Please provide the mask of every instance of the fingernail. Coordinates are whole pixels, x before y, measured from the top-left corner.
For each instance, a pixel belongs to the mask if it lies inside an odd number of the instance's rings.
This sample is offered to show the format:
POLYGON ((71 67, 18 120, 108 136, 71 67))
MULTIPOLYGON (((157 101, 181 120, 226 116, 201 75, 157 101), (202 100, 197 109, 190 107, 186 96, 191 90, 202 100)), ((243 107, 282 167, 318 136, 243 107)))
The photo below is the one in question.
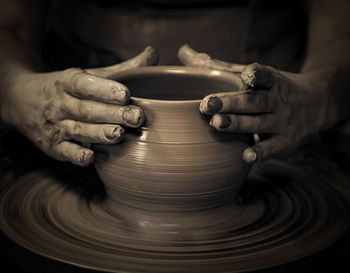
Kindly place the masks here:
POLYGON ((80 162, 79 162, 81 166, 86 166, 93 162, 94 158, 94 154, 92 150, 85 150, 87 151, 83 151, 80 155, 80 162))
POLYGON ((124 121, 130 126, 136 127, 141 125, 143 121, 143 115, 142 111, 138 108, 133 108, 127 107, 129 108, 124 108, 123 116, 122 116, 124 121))
POLYGON ((225 129, 229 127, 231 124, 231 120, 228 116, 224 115, 221 115, 217 114, 213 116, 210 122, 210 125, 215 128, 221 129, 225 129))
POLYGON ((121 139, 124 134, 124 129, 120 126, 108 126, 104 127, 103 131, 106 138, 113 141, 114 140, 121 139))
POLYGON ((222 109, 223 104, 221 100, 221 99, 216 96, 212 96, 203 99, 200 105, 200 109, 202 113, 209 115, 215 114, 216 113, 222 109))
POLYGON ((249 148, 245 149, 242 155, 242 159, 247 163, 249 164, 253 164, 256 161, 257 157, 256 153, 251 147, 247 147, 249 148))
POLYGON ((220 126, 219 124, 220 128, 224 129, 230 127, 231 123, 231 119, 227 116, 223 115, 222 117, 221 115, 221 122, 220 126))

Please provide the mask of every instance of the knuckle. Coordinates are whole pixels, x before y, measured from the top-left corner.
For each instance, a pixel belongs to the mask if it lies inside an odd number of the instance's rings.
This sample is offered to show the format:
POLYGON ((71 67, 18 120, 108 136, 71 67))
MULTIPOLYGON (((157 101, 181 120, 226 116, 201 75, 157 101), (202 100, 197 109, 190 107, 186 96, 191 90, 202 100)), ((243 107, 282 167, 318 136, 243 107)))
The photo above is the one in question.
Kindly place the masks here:
POLYGON ((47 131, 47 136, 52 146, 53 143, 54 144, 59 143, 63 138, 62 134, 62 130, 61 126, 57 125, 53 125, 55 126, 50 126, 50 127, 47 131))
POLYGON ((77 107, 80 107, 79 103, 80 101, 74 98, 67 95, 64 100, 64 101, 61 105, 61 112, 63 113, 64 117, 69 117, 78 109, 80 109, 77 107))
POLYGON ((258 110, 258 107, 260 107, 259 102, 258 94, 252 93, 248 93, 243 95, 241 100, 239 103, 241 110, 246 112, 249 111, 249 112, 252 111, 258 110))
POLYGON ((83 70, 79 68, 70 68, 60 71, 59 75, 55 83, 59 83, 57 84, 69 82, 72 76, 78 73, 83 73, 83 70))
POLYGON ((76 126, 78 123, 72 120, 65 120, 64 122, 65 128, 67 128, 69 130, 73 130, 77 128, 77 126, 76 126))
POLYGON ((242 112, 243 113, 247 113, 251 112, 252 108, 252 106, 253 106, 251 102, 246 99, 241 100, 240 102, 236 102, 237 106, 236 105, 237 109, 239 107, 242 112))
POLYGON ((92 104, 88 102, 83 103, 82 101, 78 101, 76 104, 76 106, 79 112, 79 114, 78 114, 80 118, 90 120, 92 116, 92 112, 93 108, 92 104))
POLYGON ((69 68, 62 71, 60 76, 56 82, 56 84, 63 84, 65 88, 72 89, 74 89, 80 77, 85 75, 86 73, 86 71, 80 68, 69 68))
POLYGON ((230 116, 231 122, 231 126, 230 126, 233 131, 240 131, 242 128, 242 120, 236 115, 232 115, 230 116))
POLYGON ((50 124, 55 122, 60 119, 62 115, 61 112, 61 108, 59 105, 59 101, 57 100, 50 100, 50 101, 46 103, 42 110, 42 116, 45 122, 46 123, 50 124))
POLYGON ((53 106, 53 102, 52 101, 48 103, 44 106, 44 107, 42 111, 42 115, 45 121, 45 123, 49 123, 53 122, 54 118, 53 117, 52 110, 53 106))
POLYGON ((72 67, 74 68, 69 68, 62 71, 62 77, 65 78, 69 79, 70 78, 77 74, 84 73, 85 73, 85 70, 81 69, 82 68, 72 67))
POLYGON ((73 133, 73 135, 75 131, 79 129, 79 123, 72 120, 65 120, 60 123, 60 126, 65 135, 69 135, 73 133))
POLYGON ((246 101, 238 96, 234 95, 230 95, 229 97, 230 105, 230 110, 235 111, 239 109, 245 109, 246 105, 246 101))
POLYGON ((85 101, 71 97, 71 98, 67 99, 64 105, 65 118, 73 118, 73 119, 77 118, 82 120, 86 120, 90 119, 93 114, 93 108, 94 108, 91 102, 87 101, 85 101))

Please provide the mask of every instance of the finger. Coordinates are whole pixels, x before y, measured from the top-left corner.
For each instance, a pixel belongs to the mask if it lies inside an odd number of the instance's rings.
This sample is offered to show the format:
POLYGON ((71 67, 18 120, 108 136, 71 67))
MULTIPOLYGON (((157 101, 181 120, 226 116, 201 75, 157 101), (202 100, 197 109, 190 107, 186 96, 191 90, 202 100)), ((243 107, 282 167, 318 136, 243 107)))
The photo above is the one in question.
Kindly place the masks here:
POLYGON ((254 90, 261 89, 270 89, 273 87, 275 80, 279 73, 278 70, 275 69, 269 66, 267 66, 261 65, 257 63, 254 63, 249 65, 244 68, 241 74, 241 78, 245 85, 249 87, 256 89, 254 90))
POLYGON ((268 159, 276 156, 286 149, 284 148, 287 146, 285 138, 279 136, 275 136, 275 137, 270 138, 261 142, 260 142, 252 147, 249 147, 243 151, 242 156, 243 160, 249 164, 251 164, 255 162, 262 162, 267 160, 268 159))
POLYGON ((90 164, 94 161, 94 154, 92 150, 82 147, 77 144, 66 141, 63 141, 52 148, 53 155, 52 156, 57 159, 63 161, 67 161, 80 166, 86 166, 90 164))
POLYGON ((242 72, 245 66, 244 65, 234 64, 226 62, 220 60, 212 59, 208 54, 204 53, 200 53, 192 49, 188 44, 184 44, 179 50, 178 53, 178 57, 182 63, 186 65, 187 66, 202 67, 210 69, 214 69, 232 72, 238 73, 242 72))
POLYGON ((97 124, 85 123, 72 120, 65 120, 60 122, 58 126, 60 127, 63 132, 63 138, 66 140, 74 140, 79 141, 83 143, 102 143, 107 144, 120 142, 123 138, 124 134, 124 129, 119 125, 101 124, 97 124))
POLYGON ((215 114, 210 121, 210 125, 218 131, 223 132, 251 133, 273 133, 277 118, 275 114, 268 113, 270 114, 254 115, 256 116, 246 115, 242 115, 226 114, 228 115, 220 114, 215 114))
POLYGON ((275 102, 274 97, 271 92, 267 91, 251 92, 248 90, 244 90, 240 91, 212 94, 207 96, 201 101, 200 106, 200 112, 203 114, 212 115, 216 113, 263 113, 272 112, 275 106, 275 102))
POLYGON ((80 98, 103 102, 116 104, 123 105, 127 103, 130 97, 130 93, 127 87, 122 84, 118 82, 87 74, 86 72, 80 69, 73 68, 64 71, 62 80, 60 81, 63 85, 64 90, 71 95, 80 98))
POLYGON ((157 64, 159 60, 158 53, 155 48, 151 47, 153 46, 149 46, 144 49, 145 50, 135 57, 128 60, 122 63, 106 67, 90 69, 85 70, 90 74, 105 78, 109 78, 110 79, 114 77, 114 74, 121 71, 130 69, 138 67, 153 65, 157 64))
POLYGON ((64 104, 61 107, 63 108, 65 119, 72 119, 85 122, 94 123, 102 123, 119 124, 134 128, 141 126, 144 121, 144 115, 142 109, 136 106, 130 105, 123 106, 108 104, 92 101, 85 100, 81 100, 71 97, 66 99, 64 104))

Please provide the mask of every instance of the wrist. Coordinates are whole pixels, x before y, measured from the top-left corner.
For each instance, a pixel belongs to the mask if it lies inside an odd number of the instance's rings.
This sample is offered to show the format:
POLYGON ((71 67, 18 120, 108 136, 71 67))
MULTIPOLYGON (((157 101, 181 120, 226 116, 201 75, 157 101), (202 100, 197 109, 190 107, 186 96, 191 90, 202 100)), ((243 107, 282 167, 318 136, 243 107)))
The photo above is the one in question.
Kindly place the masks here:
POLYGON ((300 90, 305 93, 301 96, 305 98, 305 111, 304 115, 307 117, 312 117, 313 123, 310 127, 314 127, 315 132, 326 130, 332 127, 341 120, 341 118, 335 97, 337 92, 340 91, 335 89, 336 75, 336 70, 333 68, 325 68, 314 71, 301 73, 299 83, 301 86, 300 90))
POLYGON ((312 111, 316 111, 316 117, 319 117, 315 122, 318 131, 326 130, 334 126, 342 120, 349 118, 350 112, 346 102, 350 99, 347 91, 341 86, 343 81, 340 76, 339 71, 333 67, 329 67, 310 72, 305 72, 301 74, 303 79, 304 89, 307 94, 308 93, 310 106, 307 110, 308 112, 312 111))
POLYGON ((34 73, 27 70, 22 69, 14 69, 13 67, 5 71, 1 71, 2 80, 0 84, 0 120, 3 125, 11 127, 16 127, 16 122, 18 119, 17 117, 21 106, 23 97, 25 97, 27 92, 28 86, 30 83, 28 76, 34 73))

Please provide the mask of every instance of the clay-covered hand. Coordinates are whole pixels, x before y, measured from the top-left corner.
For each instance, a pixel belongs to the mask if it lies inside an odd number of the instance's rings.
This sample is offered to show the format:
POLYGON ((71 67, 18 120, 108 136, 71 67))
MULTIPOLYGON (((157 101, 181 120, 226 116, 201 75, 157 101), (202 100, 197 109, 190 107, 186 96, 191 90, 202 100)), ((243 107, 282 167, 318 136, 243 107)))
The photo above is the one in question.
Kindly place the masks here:
POLYGON ((266 139, 245 150, 242 156, 247 163, 252 163, 256 161, 262 161, 297 148, 301 141, 307 137, 327 127, 327 111, 329 103, 329 98, 321 82, 313 80, 312 74, 299 74, 280 71, 272 67, 255 63, 246 66, 231 64, 213 59, 205 53, 199 53, 191 49, 188 45, 184 45, 179 51, 179 58, 185 64, 191 66, 198 66, 239 73, 244 84, 244 90, 225 93, 217 93, 206 96, 200 104, 200 110, 202 114, 212 115, 210 126, 221 132, 231 132, 264 134, 266 139))
POLYGON ((120 83, 109 79, 115 72, 130 69, 141 66, 152 65, 157 62, 157 52, 151 47, 147 47, 141 54, 123 63, 108 67, 84 70, 77 68, 71 68, 63 71, 47 73, 20 73, 8 81, 8 88, 1 103, 1 117, 4 122, 13 126, 25 135, 45 153, 56 159, 63 161, 68 161, 81 166, 89 165, 94 159, 94 154, 87 144, 94 143, 118 143, 123 137, 124 130, 121 126, 139 127, 144 119, 142 109, 128 104, 130 93, 127 87, 120 83))

